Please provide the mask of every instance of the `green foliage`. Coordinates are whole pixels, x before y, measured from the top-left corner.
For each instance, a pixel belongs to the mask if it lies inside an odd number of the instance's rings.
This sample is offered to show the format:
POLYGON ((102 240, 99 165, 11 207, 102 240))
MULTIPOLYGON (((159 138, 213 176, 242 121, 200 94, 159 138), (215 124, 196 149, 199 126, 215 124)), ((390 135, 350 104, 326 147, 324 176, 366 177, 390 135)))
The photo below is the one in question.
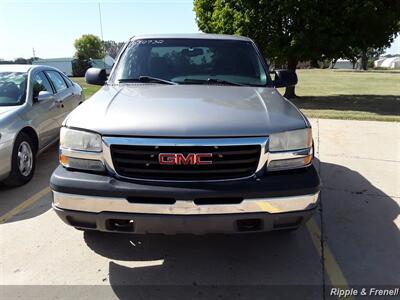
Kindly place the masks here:
POLYGON ((276 64, 287 63, 289 68, 294 69, 298 61, 328 59, 343 57, 351 57, 370 48, 378 49, 390 45, 395 35, 400 29, 400 1, 386 0, 365 0, 361 1, 347 0, 239 0, 235 1, 223 0, 194 0, 194 9, 198 26, 203 32, 245 35, 255 40, 265 56, 276 64))
POLYGON ((102 42, 100 38, 94 35, 90 34, 84 34, 86 35, 82 35, 79 39, 75 40, 74 45, 76 49, 75 57, 80 60, 85 59, 99 59, 104 57, 104 54, 102 42))
POLYGON ((72 63, 72 66, 73 76, 77 76, 80 77, 85 75, 86 70, 90 68, 91 66, 90 60, 81 58, 82 59, 74 59, 72 63))

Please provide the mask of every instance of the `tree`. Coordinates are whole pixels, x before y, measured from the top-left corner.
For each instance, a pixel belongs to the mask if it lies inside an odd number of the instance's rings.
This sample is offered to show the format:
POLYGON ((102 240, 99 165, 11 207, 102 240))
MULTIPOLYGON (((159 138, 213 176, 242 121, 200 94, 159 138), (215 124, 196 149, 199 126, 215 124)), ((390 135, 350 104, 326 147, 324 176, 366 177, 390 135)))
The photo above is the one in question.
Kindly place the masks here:
MULTIPOLYGON (((262 0, 255 1, 243 0, 232 1, 224 0, 194 0, 194 9, 198 26, 203 32, 245 35, 255 40, 264 55, 277 65, 285 63, 288 69, 295 71, 297 67, 298 62, 308 60, 323 60, 329 58, 347 57, 351 46, 365 49, 367 44, 374 48, 378 48, 380 44, 387 44, 400 29, 399 17, 392 12, 399 11, 399 1, 383 0, 367 0, 363 1, 343 0, 262 0), (370 11, 370 7, 380 7, 375 11, 380 17, 374 17, 373 25, 379 24, 380 31, 378 39, 374 40, 373 37, 365 38, 369 33, 365 10, 370 11), (389 16, 390 21, 378 21, 389 16), (359 28, 362 32, 362 37, 357 36, 359 28), (368 43, 360 43, 364 38, 368 43), (361 24, 367 28, 360 29, 361 24), (362 4, 368 1, 368 5, 362 4), (382 6, 380 2, 386 2, 382 6)), ((296 96, 294 86, 286 89, 285 96, 289 98, 296 96)), ((377 30, 371 30, 376 36, 377 30)))
POLYGON ((75 57, 78 59, 99 59, 104 57, 104 52, 102 42, 100 38, 94 35, 90 34, 86 34, 75 40, 74 45, 76 49, 75 57))
POLYGON ((15 64, 28 64, 28 63, 27 59, 20 57, 18 59, 17 57, 14 61, 15 64))
POLYGON ((73 76, 84 76, 87 69, 91 67, 89 60, 92 59, 99 59, 104 57, 104 51, 103 47, 102 42, 99 37, 91 34, 85 34, 87 35, 82 35, 79 39, 75 40, 74 45, 76 49, 75 58, 72 65, 73 71, 73 76))
POLYGON ((112 40, 108 41, 105 41, 104 44, 104 48, 106 53, 115 59, 119 53, 124 44, 123 42, 116 42, 112 40))
POLYGON ((348 47, 346 52, 348 59, 361 59, 361 63, 360 67, 365 70, 367 69, 368 59, 383 53, 383 49, 392 43, 396 33, 400 32, 400 1, 386 0, 374 0, 352 1, 348 0, 344 1, 345 5, 344 17, 347 25, 348 35, 348 47))

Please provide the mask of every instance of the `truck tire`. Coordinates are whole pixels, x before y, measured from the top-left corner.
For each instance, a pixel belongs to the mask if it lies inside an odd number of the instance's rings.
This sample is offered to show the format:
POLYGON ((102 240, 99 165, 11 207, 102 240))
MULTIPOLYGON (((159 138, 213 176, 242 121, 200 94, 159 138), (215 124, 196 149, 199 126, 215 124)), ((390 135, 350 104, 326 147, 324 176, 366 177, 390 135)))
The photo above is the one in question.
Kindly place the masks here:
POLYGON ((36 164, 36 149, 34 148, 34 144, 30 136, 22 132, 18 134, 18 135, 15 141, 12 154, 12 167, 11 172, 7 179, 3 182, 8 186, 20 186, 25 184, 31 180, 33 176, 35 170, 36 164))

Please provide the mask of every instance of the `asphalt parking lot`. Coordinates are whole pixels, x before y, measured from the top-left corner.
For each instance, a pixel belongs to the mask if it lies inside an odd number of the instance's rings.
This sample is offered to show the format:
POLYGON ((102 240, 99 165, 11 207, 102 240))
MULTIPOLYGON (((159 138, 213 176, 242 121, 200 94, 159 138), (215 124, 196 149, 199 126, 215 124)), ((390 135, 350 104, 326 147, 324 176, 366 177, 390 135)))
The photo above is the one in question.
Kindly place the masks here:
POLYGON ((330 287, 375 287, 400 284, 400 208, 400 123, 328 120, 312 120, 317 160, 316 164, 323 182, 320 212, 299 231, 288 234, 275 233, 228 236, 143 236, 80 232, 63 224, 51 209, 51 196, 48 183, 52 171, 57 165, 57 146, 53 147, 40 156, 34 179, 28 185, 14 189, 0 187, 0 268, 1 298, 76 299, 210 299, 329 299, 330 287))

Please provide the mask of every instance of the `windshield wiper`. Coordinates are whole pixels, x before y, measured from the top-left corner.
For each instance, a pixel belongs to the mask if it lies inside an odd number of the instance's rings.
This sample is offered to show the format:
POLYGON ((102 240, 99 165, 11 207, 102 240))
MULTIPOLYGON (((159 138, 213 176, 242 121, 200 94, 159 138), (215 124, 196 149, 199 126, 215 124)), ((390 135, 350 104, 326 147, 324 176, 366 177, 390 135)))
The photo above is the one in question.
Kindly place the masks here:
POLYGON ((137 82, 148 83, 153 82, 160 83, 164 84, 177 85, 177 83, 163 79, 149 76, 140 76, 136 78, 127 78, 119 79, 118 81, 121 83, 137 82))
POLYGON ((237 86, 243 86, 243 84, 238 83, 225 80, 216 78, 201 79, 187 78, 183 80, 186 83, 205 84, 215 83, 218 84, 223 84, 237 86))

